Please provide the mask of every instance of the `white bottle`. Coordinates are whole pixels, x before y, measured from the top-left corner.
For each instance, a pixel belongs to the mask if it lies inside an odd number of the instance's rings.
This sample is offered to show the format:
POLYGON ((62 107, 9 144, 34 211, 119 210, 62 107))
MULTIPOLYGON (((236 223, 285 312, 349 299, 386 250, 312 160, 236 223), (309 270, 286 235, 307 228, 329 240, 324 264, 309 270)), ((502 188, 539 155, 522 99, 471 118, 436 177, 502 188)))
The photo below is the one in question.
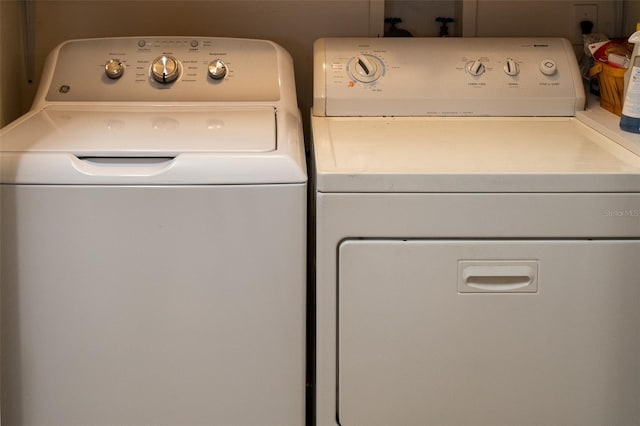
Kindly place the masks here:
POLYGON ((624 94, 623 99, 625 99, 628 87, 629 81, 635 58, 640 55, 640 21, 636 26, 636 32, 631 35, 629 39, 629 43, 634 43, 634 47, 629 66, 627 70, 624 75, 624 94))
POLYGON ((627 93, 626 93, 621 115, 620 124, 620 128, 625 131, 636 133, 640 133, 640 56, 634 56, 630 67, 630 76, 627 93))

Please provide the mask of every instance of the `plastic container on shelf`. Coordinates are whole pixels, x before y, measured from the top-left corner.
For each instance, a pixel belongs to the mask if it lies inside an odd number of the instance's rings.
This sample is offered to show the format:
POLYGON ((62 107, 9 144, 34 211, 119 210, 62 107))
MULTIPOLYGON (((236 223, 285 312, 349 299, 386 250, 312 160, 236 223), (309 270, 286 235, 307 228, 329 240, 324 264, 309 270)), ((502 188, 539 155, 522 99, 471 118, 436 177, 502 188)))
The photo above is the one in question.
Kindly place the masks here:
POLYGON ((589 77, 598 76, 600 91, 600 103, 601 107, 619 116, 622 114, 624 86, 624 76, 626 69, 613 66, 600 62, 596 62, 589 72, 589 77))

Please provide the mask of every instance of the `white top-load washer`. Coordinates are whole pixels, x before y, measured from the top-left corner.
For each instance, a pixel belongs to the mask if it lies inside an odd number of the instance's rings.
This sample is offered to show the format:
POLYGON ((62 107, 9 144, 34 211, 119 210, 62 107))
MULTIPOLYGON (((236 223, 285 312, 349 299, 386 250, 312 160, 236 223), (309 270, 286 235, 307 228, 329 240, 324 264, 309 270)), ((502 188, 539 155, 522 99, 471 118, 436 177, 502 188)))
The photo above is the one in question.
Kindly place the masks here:
POLYGON ((305 420, 306 173, 300 116, 297 108, 292 59, 281 47, 269 41, 199 37, 132 37, 66 41, 49 55, 33 109, 0 132, 2 255, 2 423, 9 425, 302 425, 305 420))
POLYGON ((567 40, 547 38, 469 39, 336 39, 321 39, 315 43, 312 131, 316 213, 316 310, 315 417, 317 426, 464 425, 628 426, 639 422, 640 412, 640 141, 613 129, 605 134, 585 124, 590 119, 581 113, 586 99, 573 50, 567 40))

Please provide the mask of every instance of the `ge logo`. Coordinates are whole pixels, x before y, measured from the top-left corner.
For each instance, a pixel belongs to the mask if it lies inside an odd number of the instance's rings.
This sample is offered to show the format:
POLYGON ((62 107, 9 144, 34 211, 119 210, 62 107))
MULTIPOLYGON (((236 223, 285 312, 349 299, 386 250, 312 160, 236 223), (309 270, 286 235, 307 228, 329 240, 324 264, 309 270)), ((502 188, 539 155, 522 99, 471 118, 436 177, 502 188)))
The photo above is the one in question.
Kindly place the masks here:
POLYGON ((70 86, 66 85, 61 85, 59 89, 59 92, 65 94, 63 93, 68 93, 70 90, 70 86))

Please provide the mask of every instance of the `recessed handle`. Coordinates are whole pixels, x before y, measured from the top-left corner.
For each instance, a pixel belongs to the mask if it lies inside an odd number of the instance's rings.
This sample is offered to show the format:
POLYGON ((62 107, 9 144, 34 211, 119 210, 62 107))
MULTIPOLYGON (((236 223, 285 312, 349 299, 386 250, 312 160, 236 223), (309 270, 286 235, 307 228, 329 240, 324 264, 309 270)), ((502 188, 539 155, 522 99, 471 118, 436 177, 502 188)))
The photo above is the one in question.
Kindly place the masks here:
POLYGON ((131 167, 129 166, 144 167, 155 166, 165 164, 172 161, 175 157, 146 157, 124 156, 110 156, 106 157, 92 156, 77 157, 82 161, 95 165, 111 166, 116 167, 131 167))
POLYGON ((538 261, 516 260, 506 260, 504 261, 459 261, 459 268, 458 291, 462 293, 535 293, 538 289, 538 281, 537 277, 538 261))
POLYGON ((166 171, 173 165, 176 157, 168 156, 159 156, 155 157, 149 156, 144 157, 128 156, 74 156, 73 164, 76 169, 84 174, 98 176, 150 176, 157 175, 166 171))

